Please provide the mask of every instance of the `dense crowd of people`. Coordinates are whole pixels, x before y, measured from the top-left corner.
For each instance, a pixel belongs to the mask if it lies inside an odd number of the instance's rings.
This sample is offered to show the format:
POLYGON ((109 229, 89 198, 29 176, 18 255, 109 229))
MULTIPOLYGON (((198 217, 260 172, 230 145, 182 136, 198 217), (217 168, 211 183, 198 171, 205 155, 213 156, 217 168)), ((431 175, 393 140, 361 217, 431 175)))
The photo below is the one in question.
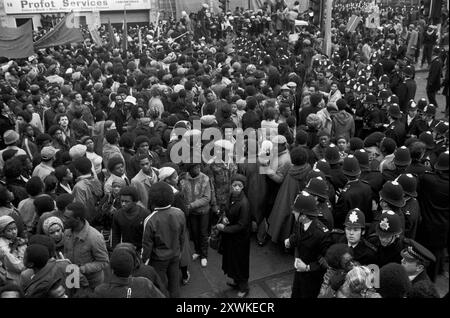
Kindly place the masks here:
MULTIPOLYGON (((345 29, 350 16, 362 12, 361 4, 340 4, 333 13, 331 56, 322 53, 323 31, 312 25, 297 27, 298 2, 291 9, 279 0, 256 11, 238 9, 218 15, 211 13, 206 3, 199 12, 152 26, 128 26, 127 50, 114 45, 124 40, 120 28, 100 27, 103 45, 96 45, 87 37, 84 43, 48 48, 26 59, 0 59, 0 297, 55 298, 73 297, 126 298, 180 297, 181 286, 190 283, 193 261, 206 268, 211 244, 222 256, 222 269, 239 298, 248 296, 249 287, 251 237, 255 236, 260 249, 270 241, 294 256, 293 298, 429 298, 440 297, 434 284, 438 275, 447 275, 449 222, 448 23, 445 18, 440 28, 419 17, 391 10, 381 11, 381 28, 367 29, 362 22, 353 33, 345 29), (427 98, 416 98, 415 66, 428 64, 427 98), (444 120, 439 120, 436 96, 441 90, 446 99, 444 120), (238 141, 244 130, 246 136, 243 143, 238 141), (297 33, 298 41, 288 36, 297 33)), ((34 34, 35 40, 50 30, 44 27, 34 34)))

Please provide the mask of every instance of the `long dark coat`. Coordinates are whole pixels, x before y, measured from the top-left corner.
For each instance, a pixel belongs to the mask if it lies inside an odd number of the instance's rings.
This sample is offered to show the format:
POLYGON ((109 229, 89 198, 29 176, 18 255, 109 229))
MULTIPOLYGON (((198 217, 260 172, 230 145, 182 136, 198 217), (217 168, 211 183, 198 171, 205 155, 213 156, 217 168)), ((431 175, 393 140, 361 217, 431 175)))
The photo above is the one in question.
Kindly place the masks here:
POLYGON ((419 189, 418 198, 422 220, 418 228, 417 241, 428 248, 433 249, 443 248, 447 247, 449 232, 449 174, 438 174, 427 172, 426 171, 419 180, 419 189))
POLYGON ((283 242, 290 235, 295 222, 292 213, 292 206, 297 195, 301 191, 305 188, 308 174, 311 169, 310 165, 308 163, 301 166, 294 166, 290 168, 278 192, 272 211, 268 220, 269 224, 268 233, 274 243, 283 242))
POLYGON ((222 269, 226 275, 236 281, 246 281, 249 277, 250 240, 250 214, 249 203, 243 191, 237 198, 233 199, 233 197, 230 198, 230 205, 225 214, 230 223, 226 226, 222 232, 222 243, 219 252, 223 255, 222 264, 222 269))
POLYGON ((245 189, 244 188, 249 204, 250 214, 253 220, 259 224, 263 219, 263 208, 265 200, 266 192, 266 184, 265 175, 259 173, 259 162, 253 163, 245 162, 238 165, 238 169, 239 173, 243 174, 247 179, 247 185, 245 189))
POLYGON ((319 261, 323 256, 328 247, 327 234, 328 230, 319 220, 314 219, 305 232, 302 225, 297 221, 294 232, 289 239, 291 246, 296 248, 295 256, 301 259, 306 264, 310 266, 310 271, 306 272, 295 272, 291 298, 316 298, 319 293, 323 277, 325 270, 319 261))

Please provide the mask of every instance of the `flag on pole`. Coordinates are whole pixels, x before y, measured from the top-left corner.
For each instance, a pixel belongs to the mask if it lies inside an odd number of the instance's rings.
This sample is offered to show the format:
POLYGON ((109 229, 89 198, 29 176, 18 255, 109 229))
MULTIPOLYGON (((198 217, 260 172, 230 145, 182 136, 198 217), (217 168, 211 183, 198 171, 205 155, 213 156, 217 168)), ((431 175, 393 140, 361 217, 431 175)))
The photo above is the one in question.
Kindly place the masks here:
POLYGON ((79 42, 83 42, 84 40, 83 36, 79 27, 78 20, 74 13, 72 12, 67 15, 49 32, 36 42, 34 44, 34 48, 37 50, 45 48, 79 42))
POLYGON ((32 32, 32 26, 31 20, 17 28, 7 28, 0 26, 0 57, 15 58, 26 58, 34 54, 32 32))
POLYGON ((140 53, 142 53, 143 48, 142 37, 141 30, 139 27, 138 32, 139 48, 140 53))
POLYGON ((116 48, 118 45, 117 41, 115 37, 114 33, 110 20, 108 20, 108 26, 109 40, 109 44, 112 48, 116 48))
POLYGON ((126 11, 126 7, 124 7, 124 16, 123 29, 122 46, 123 50, 126 51, 128 47, 128 39, 127 28, 126 11))

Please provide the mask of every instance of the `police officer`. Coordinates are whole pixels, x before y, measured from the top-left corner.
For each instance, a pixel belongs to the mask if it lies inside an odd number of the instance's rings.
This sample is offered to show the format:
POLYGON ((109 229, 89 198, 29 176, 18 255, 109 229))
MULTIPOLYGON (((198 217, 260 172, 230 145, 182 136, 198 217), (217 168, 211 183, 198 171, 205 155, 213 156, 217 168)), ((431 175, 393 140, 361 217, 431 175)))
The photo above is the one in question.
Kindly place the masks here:
POLYGON ((405 139, 406 133, 404 124, 401 120, 402 114, 398 105, 399 104, 393 104, 388 107, 388 116, 389 123, 386 129, 385 133, 386 137, 392 138, 396 142, 397 146, 403 145, 405 139))
POLYGON ((413 67, 408 65, 403 70, 404 79, 399 85, 397 92, 399 99, 399 105, 402 112, 406 112, 407 108, 407 105, 410 100, 414 100, 417 88, 417 85, 414 79, 414 71, 413 67))
POLYGON ((415 239, 418 225, 420 221, 420 208, 419 204, 417 200, 417 178, 408 172, 407 174, 402 174, 395 180, 402 186, 403 190, 405 199, 405 205, 402 209, 405 219, 405 229, 404 236, 411 239, 415 239))
POLYGON ((377 248, 377 259, 376 264, 380 267, 392 262, 397 263, 401 263, 401 257, 400 253, 404 247, 403 240, 401 236, 402 230, 400 216, 392 211, 386 211, 381 214, 380 220, 379 220, 376 225, 375 233, 369 236, 368 241, 377 248))
POLYGON ((443 269, 444 250, 448 247, 449 225, 449 204, 450 200, 449 193, 449 150, 441 154, 434 166, 435 172, 425 172, 419 179, 418 195, 422 220, 418 227, 417 240, 431 251, 435 255, 437 260, 435 266, 434 264, 428 268, 428 273, 433 282, 436 277, 443 269))
POLYGON ((427 274, 426 270, 430 264, 436 262, 436 258, 427 248, 415 241, 411 239, 405 239, 405 248, 401 252, 402 259, 401 262, 407 273, 411 282, 412 286, 417 283, 421 281, 427 281, 432 282, 427 274))
POLYGON ((353 251, 353 259, 362 265, 374 264, 377 261, 376 256, 377 250, 375 246, 370 243, 364 238, 366 226, 364 213, 357 209, 352 209, 347 213, 344 223, 345 227, 344 231, 337 229, 332 230, 329 235, 332 242, 335 243, 342 243, 347 244, 353 251))
POLYGON ((318 176, 310 179, 304 190, 306 192, 312 195, 316 198, 317 202, 317 207, 319 211, 318 219, 331 231, 334 227, 334 221, 332 213, 332 206, 329 200, 329 191, 327 183, 322 177, 318 176))
POLYGON ((393 160, 395 168, 394 170, 390 170, 385 168, 383 170, 382 175, 385 181, 392 181, 396 179, 400 174, 405 173, 412 161, 411 157, 410 150, 404 146, 400 146, 402 147, 396 149, 394 152, 394 160, 393 160))
POLYGON ((318 259, 322 259, 328 247, 327 240, 327 234, 328 230, 318 219, 319 212, 317 206, 315 198, 303 190, 297 197, 294 202, 293 212, 296 222, 294 233, 289 238, 285 240, 285 248, 295 247, 295 259, 294 266, 296 270, 292 288, 292 298, 316 298, 319 293, 325 268, 321 264, 318 259))
POLYGON ((376 98, 373 94, 368 94, 365 98, 363 102, 364 111, 363 114, 363 126, 362 131, 359 137, 364 140, 367 136, 376 131, 380 131, 382 127, 383 123, 383 117, 376 98))
POLYGON ((369 184, 372 190, 372 201, 378 203, 379 199, 379 192, 382 188, 384 181, 383 177, 381 173, 378 169, 372 168, 370 166, 369 157, 369 153, 363 149, 359 149, 354 152, 354 155, 357 159, 359 163, 361 171, 360 179, 365 181, 369 184))
POLYGON ((347 183, 341 192, 335 207, 334 212, 335 227, 342 229, 344 225, 345 217, 347 213, 350 209, 358 208, 365 214, 365 218, 368 222, 372 222, 372 191, 370 186, 364 181, 360 179, 361 170, 357 159, 353 155, 349 155, 344 159, 342 171, 348 180, 347 183))
POLYGON ((416 125, 416 122, 420 119, 420 115, 418 115, 418 109, 417 105, 414 100, 410 100, 407 104, 406 108, 406 112, 403 114, 402 121, 404 123, 406 135, 406 138, 413 137, 418 137, 411 133, 412 128, 416 125))

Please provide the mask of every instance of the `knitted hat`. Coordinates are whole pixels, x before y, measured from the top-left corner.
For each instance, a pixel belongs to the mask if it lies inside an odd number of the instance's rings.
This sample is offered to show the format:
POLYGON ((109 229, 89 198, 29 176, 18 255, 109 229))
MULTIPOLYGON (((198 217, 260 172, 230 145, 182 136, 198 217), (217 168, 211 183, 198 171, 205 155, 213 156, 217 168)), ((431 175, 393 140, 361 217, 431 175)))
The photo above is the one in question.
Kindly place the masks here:
POLYGON ((51 146, 47 146, 47 147, 42 148, 41 152, 41 156, 42 160, 50 160, 55 157, 57 150, 57 149, 51 146))
POLYGON ((19 134, 13 130, 7 130, 3 135, 3 137, 5 145, 9 145, 13 144, 19 140, 19 134))
POLYGON ((231 184, 233 184, 233 182, 238 181, 242 183, 244 188, 246 187, 247 179, 244 175, 240 174, 239 175, 238 173, 234 175, 231 180, 231 184))
POLYGON ((64 230, 64 226, 62 221, 60 218, 54 216, 47 218, 43 223, 43 232, 47 235, 49 234, 49 230, 53 225, 57 225, 61 227, 62 230, 64 230))
POLYGON ((78 144, 73 146, 72 146, 69 151, 69 154, 73 161, 74 160, 75 160, 84 156, 85 156, 87 148, 84 144, 78 144))
POLYGON ((134 260, 131 254, 127 251, 123 249, 115 249, 111 255, 110 262, 110 266, 114 274, 119 277, 129 277, 132 273, 134 265, 134 260))
POLYGON ((1 233, 5 230, 7 226, 15 221, 12 217, 8 215, 3 215, 5 216, 0 216, 0 233, 1 233))
POLYGON ((89 174, 91 171, 92 167, 92 163, 89 159, 85 157, 82 157, 74 161, 74 165, 76 169, 82 175, 89 174))
POLYGON ((112 171, 116 165, 124 163, 122 157, 118 156, 115 156, 110 159, 109 159, 108 163, 108 167, 107 167, 109 171, 112 171))
POLYGON ((159 173, 158 178, 159 176, 159 181, 164 181, 166 179, 171 177, 176 171, 174 168, 170 167, 163 167, 159 169, 159 173))

